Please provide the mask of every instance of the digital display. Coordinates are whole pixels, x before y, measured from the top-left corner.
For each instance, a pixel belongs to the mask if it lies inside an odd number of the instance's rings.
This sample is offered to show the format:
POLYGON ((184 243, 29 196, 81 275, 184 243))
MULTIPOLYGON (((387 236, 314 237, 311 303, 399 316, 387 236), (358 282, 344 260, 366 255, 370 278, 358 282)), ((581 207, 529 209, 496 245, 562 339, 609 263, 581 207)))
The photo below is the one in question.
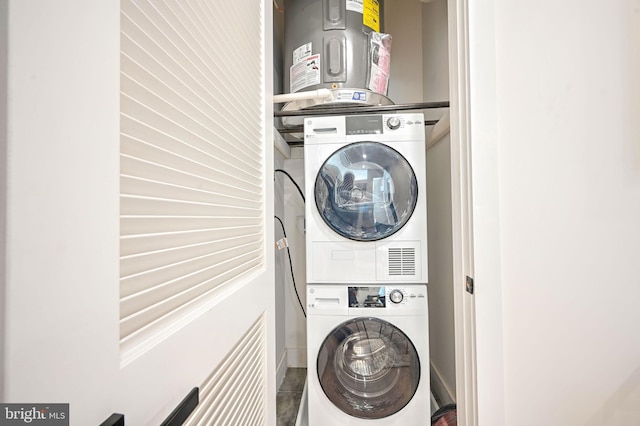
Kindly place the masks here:
POLYGON ((386 307, 386 287, 379 287, 351 286, 348 287, 349 297, 349 307, 368 308, 382 308, 386 307))
POLYGON ((346 135, 352 135, 381 134, 383 133, 383 123, 381 115, 371 115, 367 116, 346 116, 346 135))

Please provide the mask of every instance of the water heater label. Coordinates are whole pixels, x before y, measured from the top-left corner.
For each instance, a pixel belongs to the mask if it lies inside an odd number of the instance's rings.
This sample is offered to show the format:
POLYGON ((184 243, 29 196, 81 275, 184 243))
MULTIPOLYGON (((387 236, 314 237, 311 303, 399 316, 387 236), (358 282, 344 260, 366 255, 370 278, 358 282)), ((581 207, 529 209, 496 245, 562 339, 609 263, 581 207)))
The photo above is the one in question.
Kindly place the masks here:
POLYGON ((367 92, 362 91, 346 90, 339 90, 335 95, 335 100, 343 102, 357 102, 366 103, 367 99, 367 92))
POLYGON ((299 47, 293 51, 293 64, 296 64, 310 56, 311 56, 312 52, 312 43, 310 42, 299 47))
POLYGON ((315 85, 320 84, 321 81, 320 76, 320 68, 321 70, 320 61, 321 59, 319 53, 308 57, 292 65, 290 69, 290 93, 294 93, 304 88, 315 85))
POLYGON ((363 25, 367 26, 377 32, 381 31, 380 30, 380 8, 378 0, 363 0, 363 25))
POLYGON ((363 0, 347 0, 346 3, 346 10, 356 12, 362 14, 363 12, 363 0))

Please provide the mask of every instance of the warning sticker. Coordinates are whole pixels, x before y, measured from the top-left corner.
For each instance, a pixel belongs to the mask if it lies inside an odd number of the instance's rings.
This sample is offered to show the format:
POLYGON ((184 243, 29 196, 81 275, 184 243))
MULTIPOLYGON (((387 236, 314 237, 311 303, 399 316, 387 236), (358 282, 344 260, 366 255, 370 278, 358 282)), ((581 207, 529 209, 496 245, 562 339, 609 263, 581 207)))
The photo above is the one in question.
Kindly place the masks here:
POLYGON ((346 3, 346 10, 356 12, 362 14, 363 12, 363 0, 347 0, 346 3))
POLYGON ((316 54, 303 59, 296 63, 290 67, 290 93, 294 93, 304 88, 318 84, 320 84, 320 55, 316 54))
POLYGON ((370 68, 366 87, 375 92, 383 95, 387 94, 390 69, 390 61, 392 37, 388 34, 373 32, 369 35, 370 47, 370 68))
POLYGON ((310 42, 299 47, 293 51, 293 62, 291 63, 295 64, 308 57, 311 56, 312 52, 312 43, 310 42))
POLYGON ((380 14, 380 8, 378 0, 363 0, 363 25, 367 26, 377 32, 381 31, 380 30, 380 22, 379 18, 380 14))

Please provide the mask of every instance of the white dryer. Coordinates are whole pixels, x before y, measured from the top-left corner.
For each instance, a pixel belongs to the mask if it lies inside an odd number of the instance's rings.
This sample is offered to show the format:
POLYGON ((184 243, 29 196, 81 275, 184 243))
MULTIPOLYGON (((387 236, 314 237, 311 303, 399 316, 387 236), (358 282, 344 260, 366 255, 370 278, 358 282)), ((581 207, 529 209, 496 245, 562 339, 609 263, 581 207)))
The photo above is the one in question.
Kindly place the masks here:
POLYGON ((320 284, 307 286, 307 314, 308 404, 309 426, 339 425, 344 426, 406 426, 431 424, 427 285, 358 286, 320 284))
POLYGON ((423 115, 414 113, 341 116, 306 117, 304 127, 305 191, 307 198, 305 209, 306 227, 307 283, 428 283, 427 258, 426 156, 424 120, 423 115))

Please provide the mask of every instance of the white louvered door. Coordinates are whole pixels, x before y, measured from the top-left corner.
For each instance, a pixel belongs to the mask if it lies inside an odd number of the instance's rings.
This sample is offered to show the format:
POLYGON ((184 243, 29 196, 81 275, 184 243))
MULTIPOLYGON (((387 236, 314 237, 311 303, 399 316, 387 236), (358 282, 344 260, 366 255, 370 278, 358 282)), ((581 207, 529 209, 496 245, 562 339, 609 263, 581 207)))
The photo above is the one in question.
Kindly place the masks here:
POLYGON ((275 414, 272 87, 272 2, 267 0, 130 0, 114 1, 60 0, 11 0, 0 9, 5 32, 3 49, 6 111, 3 117, 6 133, 3 203, 4 247, 3 279, 0 298, 8 308, 1 315, 2 402, 20 403, 69 403, 71 426, 98 425, 114 413, 123 413, 126 426, 159 425, 194 386, 202 388, 201 402, 189 425, 275 425, 275 414))
MULTIPOLYGON (((173 368, 173 359, 180 359, 185 363, 164 374, 176 376, 182 385, 179 368, 198 369, 189 386, 201 387, 201 403, 189 423, 205 425, 269 424, 269 405, 274 394, 268 392, 272 365, 269 349, 273 304, 271 236, 266 223, 270 223, 272 153, 267 130, 271 77, 264 74, 271 61, 265 22, 270 20, 270 4, 252 0, 221 2, 206 0, 125 0, 121 1, 120 206, 120 352, 123 369, 146 369, 146 358, 160 356, 168 360, 167 370, 173 368), (188 352, 169 343, 186 339, 188 352), (203 350, 203 354, 188 353, 203 350)), ((172 379, 167 377, 167 402, 185 394, 185 387, 170 388, 172 379)))

